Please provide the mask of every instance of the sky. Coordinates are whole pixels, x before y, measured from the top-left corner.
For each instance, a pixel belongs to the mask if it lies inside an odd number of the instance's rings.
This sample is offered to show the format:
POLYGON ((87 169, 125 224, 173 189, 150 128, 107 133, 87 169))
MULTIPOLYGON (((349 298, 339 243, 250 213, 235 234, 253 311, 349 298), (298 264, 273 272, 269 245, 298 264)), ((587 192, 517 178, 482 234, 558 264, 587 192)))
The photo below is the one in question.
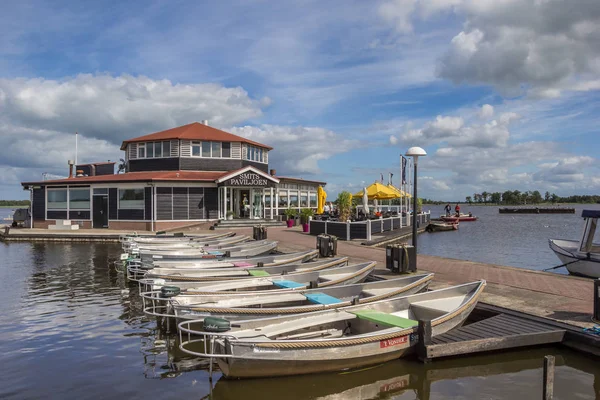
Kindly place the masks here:
POLYGON ((67 176, 67 160, 75 157, 75 132, 79 133, 78 162, 117 160, 125 156, 119 149, 122 140, 206 119, 210 125, 273 146, 268 165, 280 175, 327 181, 327 192, 334 199, 342 189, 354 192, 392 172, 398 185, 400 155, 413 146, 423 147, 428 155, 419 160, 419 197, 442 200, 460 200, 475 193, 511 190, 537 190, 562 195, 599 193, 600 103, 600 2, 596 0, 462 0, 194 1, 24 1, 3 3, 0 18, 0 199, 28 199, 19 182, 41 179, 43 173, 67 176))

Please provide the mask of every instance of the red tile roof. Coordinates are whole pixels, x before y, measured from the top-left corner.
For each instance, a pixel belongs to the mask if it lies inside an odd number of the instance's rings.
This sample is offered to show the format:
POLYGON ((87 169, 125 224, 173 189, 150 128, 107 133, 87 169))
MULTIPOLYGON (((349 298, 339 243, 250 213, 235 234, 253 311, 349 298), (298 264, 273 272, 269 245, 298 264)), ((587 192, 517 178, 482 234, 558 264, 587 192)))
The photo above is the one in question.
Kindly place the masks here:
POLYGON ((152 172, 133 172, 121 174, 77 177, 63 179, 29 182, 22 182, 23 186, 46 184, 82 184, 112 182, 125 182, 140 181, 144 182, 159 181, 200 181, 213 182, 220 177, 230 172, 214 171, 154 171, 152 172))
POLYGON ((158 140, 179 139, 206 141, 241 142, 265 148, 272 150, 272 147, 220 130, 213 127, 196 122, 190 124, 162 131, 123 141, 121 150, 126 150, 126 144, 134 142, 141 142, 158 140))

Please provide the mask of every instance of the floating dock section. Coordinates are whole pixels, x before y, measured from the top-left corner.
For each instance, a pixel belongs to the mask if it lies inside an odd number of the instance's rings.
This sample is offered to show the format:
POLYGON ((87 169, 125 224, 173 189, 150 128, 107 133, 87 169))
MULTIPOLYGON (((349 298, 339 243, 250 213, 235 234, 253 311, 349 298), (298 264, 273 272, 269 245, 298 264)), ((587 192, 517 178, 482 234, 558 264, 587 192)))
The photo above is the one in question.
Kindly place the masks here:
POLYGON ((526 208, 499 208, 499 213, 504 214, 575 214, 575 208, 565 208, 553 207, 549 208, 545 207, 528 207, 526 208))

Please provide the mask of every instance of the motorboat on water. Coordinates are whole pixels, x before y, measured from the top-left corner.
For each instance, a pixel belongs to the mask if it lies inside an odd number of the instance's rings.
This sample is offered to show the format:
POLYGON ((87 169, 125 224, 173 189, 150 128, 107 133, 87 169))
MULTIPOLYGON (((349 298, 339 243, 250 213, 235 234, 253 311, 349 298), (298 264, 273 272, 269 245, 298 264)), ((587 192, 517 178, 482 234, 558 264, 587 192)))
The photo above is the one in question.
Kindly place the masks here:
POLYGON ((585 220, 583 233, 580 240, 553 239, 549 239, 549 245, 567 269, 571 274, 594 278, 600 278, 600 242, 594 240, 597 226, 598 218, 600 218, 600 210, 583 210, 581 215, 585 220))
POLYGON ((425 230, 428 232, 448 231, 457 230, 459 225, 458 221, 450 223, 451 222, 432 222, 426 226, 425 230))
POLYGON ((445 222, 449 222, 450 223, 466 221, 466 222, 471 221, 476 221, 478 218, 471 213, 465 214, 466 213, 462 213, 457 216, 456 214, 446 215, 441 215, 439 219, 445 222))
POLYGON ((180 349, 189 354, 216 360, 224 376, 235 378, 266 377, 317 373, 364 367, 381 363, 407 355, 413 350, 418 341, 416 333, 419 319, 431 321, 432 336, 435 337, 462 325, 476 305, 485 285, 484 280, 404 297, 338 308, 333 310, 311 312, 300 315, 241 320, 232 323, 222 318, 200 321, 192 320, 179 323, 180 349), (192 327, 202 321, 203 330, 197 330, 192 327))

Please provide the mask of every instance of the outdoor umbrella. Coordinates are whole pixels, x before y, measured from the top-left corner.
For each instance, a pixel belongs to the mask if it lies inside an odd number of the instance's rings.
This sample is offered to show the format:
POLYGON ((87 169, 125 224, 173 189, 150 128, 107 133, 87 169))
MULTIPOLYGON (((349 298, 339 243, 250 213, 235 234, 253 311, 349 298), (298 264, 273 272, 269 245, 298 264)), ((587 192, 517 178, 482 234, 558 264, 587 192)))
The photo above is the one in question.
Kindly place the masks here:
POLYGON ((375 182, 369 186, 364 190, 353 195, 353 197, 362 197, 364 194, 366 192, 369 199, 376 199, 381 200, 392 199, 402 197, 397 193, 395 192, 387 186, 379 182, 375 182))
POLYGON ((368 197, 367 190, 368 189, 364 188, 363 195, 363 210, 366 216, 367 215, 370 213, 368 202, 368 197))

